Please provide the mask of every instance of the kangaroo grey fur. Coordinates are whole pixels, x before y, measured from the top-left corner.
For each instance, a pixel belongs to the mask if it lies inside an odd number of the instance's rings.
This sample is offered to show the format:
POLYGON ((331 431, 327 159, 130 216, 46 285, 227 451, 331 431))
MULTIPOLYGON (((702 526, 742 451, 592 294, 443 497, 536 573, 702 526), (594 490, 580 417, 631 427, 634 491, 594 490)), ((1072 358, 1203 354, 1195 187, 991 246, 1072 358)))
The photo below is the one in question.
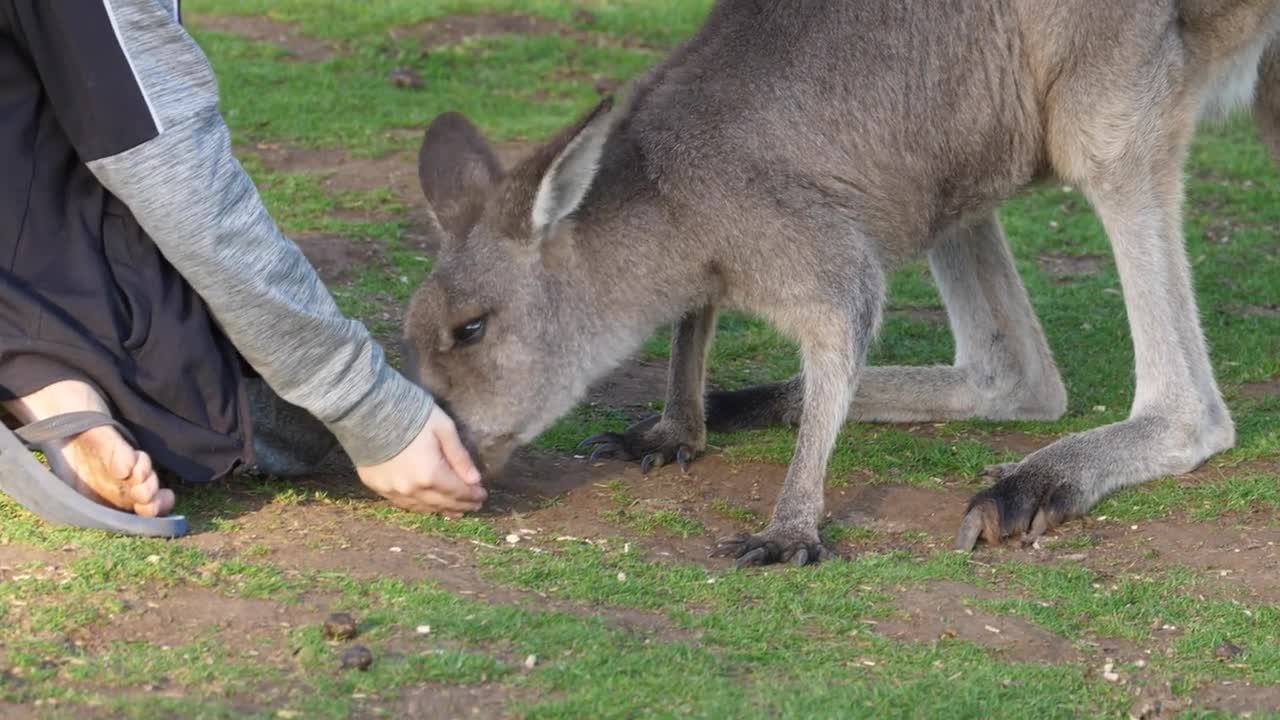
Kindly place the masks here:
POLYGON ((1215 381, 1199 321, 1182 234, 1183 164, 1197 121, 1254 102, 1257 120, 1273 151, 1280 143, 1280 0, 1059 0, 720 0, 696 35, 636 84, 623 103, 604 101, 505 175, 477 129, 457 112, 442 115, 427 129, 420 154, 420 175, 441 248, 435 269, 412 299, 405 327, 418 379, 446 403, 487 471, 581 400, 590 384, 619 364, 661 325, 672 322, 675 332, 667 405, 662 415, 590 443, 651 465, 688 460, 704 448, 706 429, 798 423, 795 454, 768 525, 761 533, 725 539, 717 549, 742 565, 817 561, 829 554, 818 539, 826 464, 844 420, 1057 419, 1066 409, 1066 392, 995 215, 1002 203, 1036 181, 1056 176, 1081 187, 1103 222, 1119 269, 1135 349, 1136 391, 1129 419, 1062 439, 995 473, 999 480, 974 498, 959 526, 958 547, 1040 532, 1083 513, 1109 492, 1165 474, 1187 472, 1235 442, 1234 427, 1215 381), (887 272, 924 252, 947 308, 957 354, 951 367, 864 367, 866 351, 880 324, 887 272), (704 396, 706 354, 721 307, 753 313, 798 342, 804 367, 799 377, 779 385, 704 396))

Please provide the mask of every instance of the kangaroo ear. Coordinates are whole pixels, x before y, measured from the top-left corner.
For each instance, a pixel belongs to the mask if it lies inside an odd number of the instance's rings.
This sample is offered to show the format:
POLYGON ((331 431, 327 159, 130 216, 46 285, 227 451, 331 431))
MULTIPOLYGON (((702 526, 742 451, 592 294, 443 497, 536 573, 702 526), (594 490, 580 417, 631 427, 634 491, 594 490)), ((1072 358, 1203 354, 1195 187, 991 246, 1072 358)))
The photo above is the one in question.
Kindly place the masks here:
POLYGON ((555 153, 540 178, 532 205, 531 224, 535 237, 542 236, 557 223, 576 210, 588 192, 596 175, 606 139, 612 126, 613 97, 607 97, 576 124, 549 145, 547 149, 555 153))
POLYGON ((479 130, 462 113, 448 112, 437 117, 426 130, 419 154, 419 179, 425 197, 445 238, 436 238, 443 243, 451 239, 459 240, 465 237, 478 220, 489 193, 502 180, 503 170, 500 161, 479 130))

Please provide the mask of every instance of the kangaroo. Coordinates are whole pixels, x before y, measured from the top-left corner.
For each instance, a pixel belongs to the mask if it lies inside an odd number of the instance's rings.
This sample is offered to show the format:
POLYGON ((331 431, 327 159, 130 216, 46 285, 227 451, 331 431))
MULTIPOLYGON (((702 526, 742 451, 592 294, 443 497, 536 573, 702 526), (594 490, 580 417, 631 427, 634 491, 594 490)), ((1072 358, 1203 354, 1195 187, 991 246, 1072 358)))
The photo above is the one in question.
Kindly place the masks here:
POLYGON ((479 130, 460 113, 443 113, 424 132, 419 175, 440 249, 435 268, 411 299, 404 328, 412 373, 450 410, 488 473, 576 404, 591 386, 667 322, 675 329, 665 411, 620 433, 588 438, 585 444, 653 467, 674 461, 685 467, 704 449, 707 430, 798 423, 795 453, 766 529, 720 540, 713 553, 746 565, 815 563, 831 555, 818 539, 826 468, 839 430, 846 420, 1058 419, 1066 410, 1066 392, 996 215, 1003 201, 1052 176, 1081 187, 1104 225, 1121 278, 1136 358, 1136 390, 1129 419, 1066 437, 1015 463, 991 469, 995 482, 958 511, 957 548, 1034 536, 1086 512, 1110 491, 1187 470, 1235 444, 1234 426, 1214 377, 1199 320, 1182 233, 1183 165, 1197 122, 1252 103, 1263 135, 1280 158, 1280 0, 1063 0, 719 0, 695 35, 633 85, 621 101, 606 99, 505 174, 479 130), (925 254, 946 306, 956 350, 952 367, 865 367, 867 348, 879 330, 889 271, 925 254), (787 383, 705 394, 706 357, 719 309, 754 313, 798 343, 804 369, 787 383))

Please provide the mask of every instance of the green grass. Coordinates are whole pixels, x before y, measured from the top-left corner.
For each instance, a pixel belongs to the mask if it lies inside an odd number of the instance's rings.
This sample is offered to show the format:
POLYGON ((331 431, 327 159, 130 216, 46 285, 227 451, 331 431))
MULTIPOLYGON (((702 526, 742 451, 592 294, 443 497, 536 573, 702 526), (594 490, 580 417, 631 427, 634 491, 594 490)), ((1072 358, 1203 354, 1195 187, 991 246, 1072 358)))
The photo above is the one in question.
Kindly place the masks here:
MULTIPOLYGON (((870 624, 897 615, 904 591, 941 582, 973 586, 973 605, 1029 620, 1087 652, 1091 638, 1119 638, 1151 652, 1145 669, 1120 668, 1136 678, 1171 682, 1185 701, 1212 680, 1280 686, 1280 618, 1266 598, 1227 599, 1212 574, 1172 564, 1102 572, 1073 559, 1033 561, 1017 551, 976 556, 922 550, 917 541, 938 540, 914 527, 880 532, 834 517, 821 528, 825 541, 863 549, 842 563, 737 573, 649 555, 649 544, 703 538, 718 520, 751 530, 768 520, 736 497, 697 499, 702 479, 690 479, 689 502, 655 501, 646 483, 614 481, 581 494, 604 493, 607 507, 585 510, 611 537, 555 541, 551 531, 508 545, 505 534, 528 525, 522 511, 453 521, 401 512, 336 487, 247 478, 233 485, 179 486, 180 506, 198 532, 189 543, 131 539, 43 526, 5 500, 0 505, 0 586, 0 703, 22 704, 49 717, 339 718, 396 714, 406 694, 475 690, 498 695, 506 709, 527 718, 1123 717, 1134 688, 1104 680, 1098 662, 1025 663, 960 639, 889 640, 870 624), (258 509, 304 514, 316 506, 334 507, 400 536, 406 552, 460 553, 482 595, 435 581, 430 563, 423 577, 285 569, 251 523, 258 509), (328 642, 315 622, 247 638, 211 625, 169 648, 137 638, 103 640, 138 593, 160 604, 173 591, 206 591, 210 600, 248 598, 293 612, 318 598, 356 614, 375 661, 366 673, 337 668, 344 643, 328 642), (1212 650, 1226 639, 1246 648, 1239 658, 1219 663, 1212 650), (234 540, 225 547, 199 545, 201 533, 234 540), (910 549, 882 550, 890 536, 910 549)), ((592 77, 632 78, 696 28, 709 0, 188 0, 186 14, 266 15, 337 44, 334 55, 315 63, 286 59, 278 47, 216 32, 194 31, 219 76, 225 112, 245 165, 287 233, 328 233, 377 245, 382 257, 331 290, 341 306, 386 339, 397 335, 397 314, 432 264, 411 242, 412 212, 390 186, 334 193, 321 173, 275 171, 251 150, 256 142, 344 151, 354 158, 414 151, 422 130, 440 111, 462 109, 494 140, 539 140, 597 101, 592 77), (426 52, 404 27, 460 13, 520 12, 555 21, 570 32, 538 37, 491 36, 426 52), (415 68, 426 84, 418 92, 394 88, 385 75, 399 65, 415 68)), ((1247 122, 1239 120, 1199 133, 1190 165, 1186 230, 1198 297, 1218 376, 1231 404, 1240 440, 1194 480, 1164 479, 1108 497, 1093 514, 1124 523, 1170 519, 1272 530, 1280 503, 1280 399, 1240 392, 1246 384, 1280 378, 1280 317, 1240 312, 1245 306, 1280 304, 1280 178, 1247 122)), ((850 425, 837 441, 829 483, 852 494, 885 482, 975 489, 983 466, 1018 458, 992 448, 989 435, 1015 431, 1051 438, 1125 417, 1133 393, 1132 350, 1117 278, 1100 225, 1076 190, 1048 185, 1011 202, 1002 214, 1020 269, 1072 396, 1068 415, 1057 423, 958 422, 929 427, 850 425), (1038 259, 1046 254, 1102 257, 1099 273, 1061 281, 1046 274, 1038 259)), ((728 388, 783 379, 799 370, 794 344, 751 317, 724 314, 709 361, 713 381, 728 388)), ((870 354, 873 364, 948 363, 954 348, 944 324, 893 315, 870 354)), ((591 433, 626 428, 630 411, 584 403, 534 442, 541 451, 566 454, 591 433)), ((795 432, 774 430, 712 437, 729 463, 788 463, 795 432)), ((891 277, 891 310, 941 308, 926 265, 918 260, 891 277)), ((1051 553, 1102 555, 1110 548, 1092 534, 1042 540, 1051 553)), ((642 349, 651 358, 669 353, 669 333, 661 329, 642 349)), ((578 493, 544 503, 572 517, 578 493)), ((1186 717, 1226 717, 1195 706, 1186 717)))

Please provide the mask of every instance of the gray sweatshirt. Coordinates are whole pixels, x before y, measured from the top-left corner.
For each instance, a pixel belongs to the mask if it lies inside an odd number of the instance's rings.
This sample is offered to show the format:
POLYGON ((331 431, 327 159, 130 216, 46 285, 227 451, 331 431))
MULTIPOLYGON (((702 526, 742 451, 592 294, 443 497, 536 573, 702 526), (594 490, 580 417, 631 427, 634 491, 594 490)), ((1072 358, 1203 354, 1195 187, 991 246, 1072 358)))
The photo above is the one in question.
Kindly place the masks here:
POLYGON ((206 56, 180 24, 177 0, 12 0, 25 30, 49 38, 46 57, 36 57, 37 70, 56 67, 61 80, 49 93, 80 156, 105 188, 125 203, 165 257, 203 299, 231 342, 282 398, 311 412, 329 427, 357 465, 377 464, 395 456, 420 432, 433 405, 432 396, 390 367, 382 350, 362 324, 344 316, 299 248, 283 235, 263 205, 254 184, 233 155, 229 132, 220 114, 218 85, 206 56), (128 63, 124 82, 103 82, 95 63, 120 53, 128 63))

